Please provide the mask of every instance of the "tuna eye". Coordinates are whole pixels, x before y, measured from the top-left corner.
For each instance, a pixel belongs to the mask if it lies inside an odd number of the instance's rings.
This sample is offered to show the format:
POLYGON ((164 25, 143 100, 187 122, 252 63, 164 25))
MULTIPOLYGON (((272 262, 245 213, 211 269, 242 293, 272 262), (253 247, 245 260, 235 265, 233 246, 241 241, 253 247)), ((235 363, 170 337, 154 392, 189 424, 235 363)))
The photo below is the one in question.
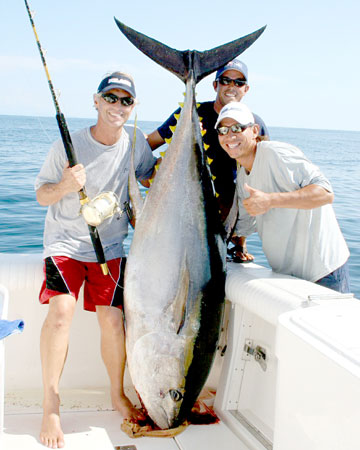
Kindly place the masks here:
POLYGON ((183 396, 181 392, 177 390, 173 390, 173 389, 169 391, 169 393, 173 401, 177 402, 181 400, 182 400, 183 396))

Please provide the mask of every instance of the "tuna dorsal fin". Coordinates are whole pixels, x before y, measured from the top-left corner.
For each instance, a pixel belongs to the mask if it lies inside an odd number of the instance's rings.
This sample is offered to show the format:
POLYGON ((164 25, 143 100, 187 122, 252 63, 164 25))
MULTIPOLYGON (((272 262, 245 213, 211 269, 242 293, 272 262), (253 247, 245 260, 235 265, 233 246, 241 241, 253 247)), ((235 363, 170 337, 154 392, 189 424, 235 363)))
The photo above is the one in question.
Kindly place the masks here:
POLYGON ((265 29, 265 26, 250 34, 215 48, 202 52, 195 50, 188 50, 182 51, 174 49, 127 26, 115 18, 114 18, 117 25, 122 32, 136 47, 150 58, 177 76, 184 82, 189 78, 192 72, 196 83, 242 53, 258 39, 265 29))

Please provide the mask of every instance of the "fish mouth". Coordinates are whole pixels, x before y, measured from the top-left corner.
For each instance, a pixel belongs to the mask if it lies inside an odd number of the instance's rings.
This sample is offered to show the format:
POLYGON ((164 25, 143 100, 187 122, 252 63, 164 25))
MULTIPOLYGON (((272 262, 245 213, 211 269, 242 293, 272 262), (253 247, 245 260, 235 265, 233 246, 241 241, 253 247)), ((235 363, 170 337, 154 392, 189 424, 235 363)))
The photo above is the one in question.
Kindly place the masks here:
POLYGON ((167 428, 170 428, 171 426, 171 422, 170 422, 167 414, 164 408, 161 405, 161 408, 163 412, 165 420, 167 424, 167 428))
MULTIPOLYGON (((166 411, 162 405, 158 405, 157 413, 155 417, 152 419, 160 429, 169 429, 173 426, 174 420, 170 420, 168 415, 166 411)), ((152 415, 150 412, 150 417, 152 417, 152 415)))

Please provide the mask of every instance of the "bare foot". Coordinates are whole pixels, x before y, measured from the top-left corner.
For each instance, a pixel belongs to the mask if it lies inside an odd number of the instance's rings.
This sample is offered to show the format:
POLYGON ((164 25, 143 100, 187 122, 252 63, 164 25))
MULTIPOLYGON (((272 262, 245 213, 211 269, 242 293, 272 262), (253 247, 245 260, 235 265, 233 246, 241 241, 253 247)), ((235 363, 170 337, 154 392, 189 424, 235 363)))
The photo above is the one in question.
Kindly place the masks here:
POLYGON ((60 401, 58 397, 52 402, 48 402, 51 403, 47 406, 44 406, 44 410, 42 423, 40 435, 40 440, 43 445, 49 448, 56 449, 65 447, 64 436, 61 427, 60 421, 59 408, 60 401))
POLYGON ((128 420, 132 422, 137 422, 146 420, 146 416, 139 410, 134 407, 128 398, 124 395, 120 396, 112 396, 112 402, 114 409, 118 411, 122 416, 123 418, 128 420))

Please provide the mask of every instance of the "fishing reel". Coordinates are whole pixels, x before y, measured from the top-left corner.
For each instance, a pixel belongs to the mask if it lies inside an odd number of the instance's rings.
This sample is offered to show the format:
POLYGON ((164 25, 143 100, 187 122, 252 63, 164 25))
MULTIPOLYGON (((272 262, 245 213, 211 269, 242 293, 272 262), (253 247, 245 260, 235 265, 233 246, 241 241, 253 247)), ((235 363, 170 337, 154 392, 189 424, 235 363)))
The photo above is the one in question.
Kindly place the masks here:
POLYGON ((88 225, 96 227, 98 226, 108 218, 112 216, 116 213, 122 214, 117 197, 113 192, 109 191, 100 194, 95 197, 82 205, 80 211, 88 225))

